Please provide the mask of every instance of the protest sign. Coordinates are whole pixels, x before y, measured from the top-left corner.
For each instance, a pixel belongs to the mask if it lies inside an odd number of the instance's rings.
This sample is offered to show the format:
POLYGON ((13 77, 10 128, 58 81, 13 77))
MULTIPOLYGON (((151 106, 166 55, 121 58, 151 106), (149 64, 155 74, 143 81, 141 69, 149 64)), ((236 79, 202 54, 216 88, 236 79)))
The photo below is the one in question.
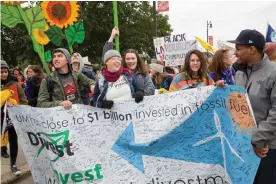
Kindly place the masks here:
POLYGON ((154 44, 156 56, 157 60, 165 61, 165 66, 171 66, 184 65, 185 59, 186 54, 189 50, 198 48, 196 40, 191 40, 187 41, 186 38, 186 34, 184 33, 185 34, 180 34, 163 37, 154 38, 154 44))
POLYGON ((235 44, 234 44, 220 40, 218 40, 217 43, 218 49, 226 49, 230 50, 233 55, 235 52, 235 44))
POLYGON ((251 140, 251 134, 255 127, 255 123, 248 100, 245 89, 233 86, 225 88, 217 88, 211 86, 207 87, 196 88, 183 91, 145 97, 142 103, 135 103, 134 100, 116 102, 112 110, 96 108, 82 105, 73 105, 72 109, 65 111, 62 107, 48 108, 36 108, 24 106, 10 107, 9 111, 20 140, 35 182, 40 184, 57 183, 79 183, 116 184, 184 184, 194 183, 209 184, 251 184, 257 171, 259 160, 252 151, 251 140))

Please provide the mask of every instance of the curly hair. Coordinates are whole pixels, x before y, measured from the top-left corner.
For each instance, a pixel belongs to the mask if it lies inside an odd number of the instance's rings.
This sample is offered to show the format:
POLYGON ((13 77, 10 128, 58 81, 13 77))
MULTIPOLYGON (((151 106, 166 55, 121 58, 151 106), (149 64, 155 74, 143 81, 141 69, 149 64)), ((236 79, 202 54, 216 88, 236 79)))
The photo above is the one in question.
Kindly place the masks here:
POLYGON ((136 66, 137 71, 141 72, 145 77, 148 73, 148 70, 145 64, 139 56, 137 51, 133 49, 129 49, 127 50, 126 50, 123 56, 122 64, 124 68, 128 68, 127 67, 125 59, 127 54, 130 53, 134 53, 137 58, 137 68, 136 66))
POLYGON ((227 49, 219 49, 221 50, 217 50, 214 55, 212 59, 212 61, 209 66, 209 72, 211 72, 215 74, 217 79, 220 79, 221 75, 220 77, 220 72, 226 70, 227 68, 227 66, 224 61, 225 55, 231 50, 227 49))
POLYGON ((190 79, 191 78, 192 80, 192 71, 190 65, 190 58, 192 54, 194 54, 199 58, 200 62, 200 68, 198 72, 198 75, 200 79, 204 78, 207 74, 207 61, 203 54, 203 53, 198 50, 192 50, 188 52, 185 58, 185 62, 184 67, 182 72, 186 72, 190 79))

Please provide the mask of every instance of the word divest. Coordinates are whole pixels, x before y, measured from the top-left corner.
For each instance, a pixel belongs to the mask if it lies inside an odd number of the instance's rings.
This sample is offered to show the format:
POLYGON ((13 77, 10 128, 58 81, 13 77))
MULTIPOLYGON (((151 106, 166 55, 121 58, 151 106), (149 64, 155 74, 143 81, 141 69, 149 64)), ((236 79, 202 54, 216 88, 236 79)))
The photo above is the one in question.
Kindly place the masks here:
POLYGON ((199 88, 159 95, 145 97, 141 103, 136 103, 132 100, 122 101, 115 101, 112 109, 103 109, 82 105, 73 105, 72 109, 66 111, 63 107, 45 108, 35 108, 27 106, 16 106, 8 108, 9 113, 19 138, 35 183, 44 184, 90 183, 105 184, 243 184, 252 184, 260 161, 255 155, 251 146, 251 134, 256 127, 251 108, 245 89, 229 85, 225 88, 216 88, 212 86, 199 88))
POLYGON ((195 49, 199 48, 196 40, 186 40, 186 35, 184 32, 183 34, 179 34, 162 37, 158 37, 153 39, 155 50, 157 60, 165 61, 165 66, 173 66, 184 65, 186 55, 189 50, 195 49))

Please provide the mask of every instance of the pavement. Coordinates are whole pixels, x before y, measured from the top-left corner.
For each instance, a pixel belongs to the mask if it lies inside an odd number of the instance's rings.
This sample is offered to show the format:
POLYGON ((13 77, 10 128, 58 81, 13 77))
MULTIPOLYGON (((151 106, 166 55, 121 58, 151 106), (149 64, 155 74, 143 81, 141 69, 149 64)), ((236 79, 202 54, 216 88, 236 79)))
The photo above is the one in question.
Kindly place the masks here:
POLYGON ((22 179, 25 177, 31 176, 31 175, 26 159, 24 154, 22 150, 20 144, 19 146, 19 150, 16 164, 19 169, 21 170, 22 174, 22 175, 18 177, 14 176, 10 170, 10 158, 5 158, 1 157, 1 184, 8 184, 15 183, 17 180, 22 179))

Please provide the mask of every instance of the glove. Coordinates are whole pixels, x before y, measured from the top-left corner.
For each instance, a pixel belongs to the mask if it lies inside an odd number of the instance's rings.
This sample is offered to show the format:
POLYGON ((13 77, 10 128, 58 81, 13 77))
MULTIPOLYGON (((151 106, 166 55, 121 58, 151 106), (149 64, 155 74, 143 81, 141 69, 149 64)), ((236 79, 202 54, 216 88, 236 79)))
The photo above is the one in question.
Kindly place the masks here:
POLYGON ((113 107, 114 102, 111 100, 106 100, 102 102, 102 104, 103 108, 110 109, 113 107))
POLYGON ((139 90, 135 92, 133 96, 134 96, 135 100, 136 103, 140 103, 143 99, 144 95, 144 91, 143 90, 139 90))
POLYGON ((158 90, 158 94, 162 94, 170 92, 166 90, 167 89, 161 88, 158 90))

